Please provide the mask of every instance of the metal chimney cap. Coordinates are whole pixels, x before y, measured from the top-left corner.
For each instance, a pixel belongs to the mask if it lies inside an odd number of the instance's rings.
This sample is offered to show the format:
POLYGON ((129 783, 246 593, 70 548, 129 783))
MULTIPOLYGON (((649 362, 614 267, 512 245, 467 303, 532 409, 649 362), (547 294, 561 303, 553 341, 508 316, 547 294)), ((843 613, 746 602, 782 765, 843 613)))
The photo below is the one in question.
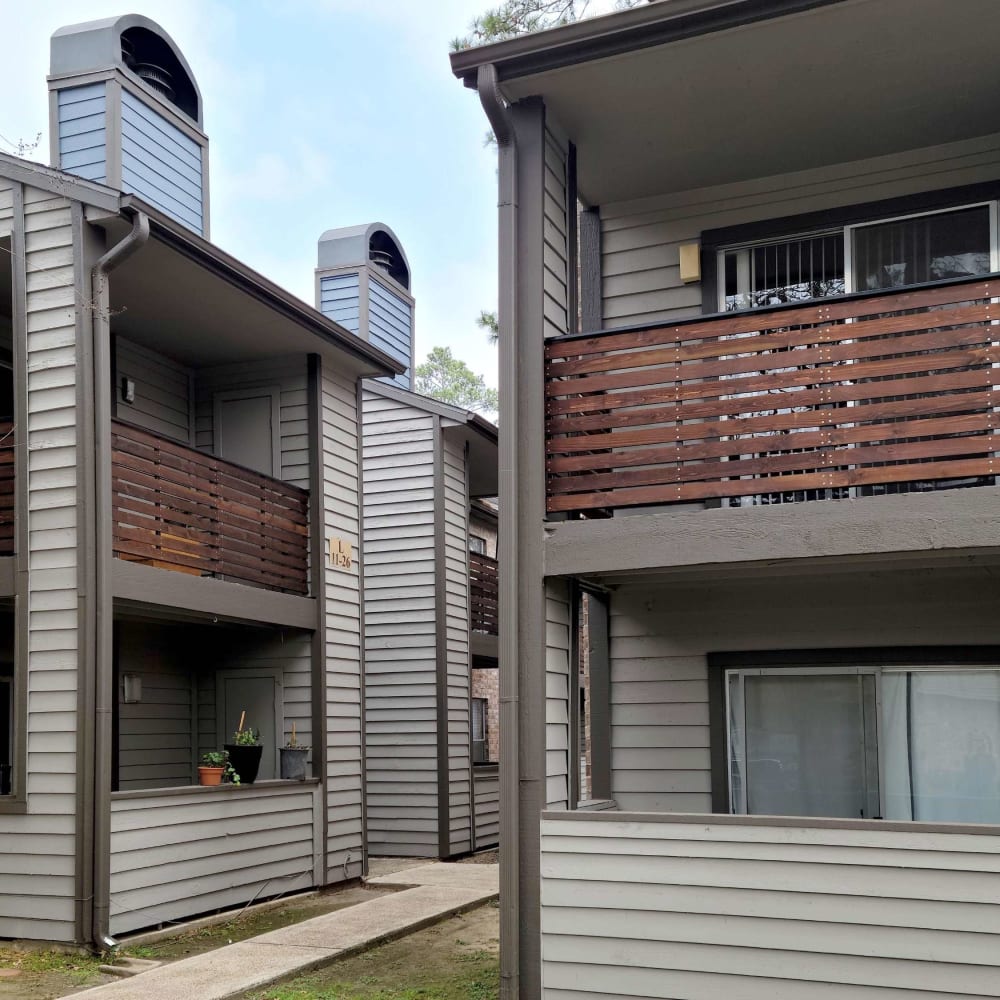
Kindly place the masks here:
POLYGON ((410 265, 398 237, 389 227, 381 223, 326 230, 320 237, 318 243, 318 269, 324 269, 367 266, 372 263, 370 253, 373 237, 379 242, 384 242, 386 238, 391 242, 400 259, 405 270, 405 280, 397 282, 408 292, 410 288, 410 265))

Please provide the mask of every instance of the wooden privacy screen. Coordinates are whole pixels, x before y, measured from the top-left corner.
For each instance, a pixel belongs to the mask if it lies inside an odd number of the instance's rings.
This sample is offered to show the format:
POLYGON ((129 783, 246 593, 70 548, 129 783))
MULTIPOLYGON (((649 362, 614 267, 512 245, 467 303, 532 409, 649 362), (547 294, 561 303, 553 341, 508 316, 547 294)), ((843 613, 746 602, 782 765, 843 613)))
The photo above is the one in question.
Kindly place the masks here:
POLYGON ((114 518, 114 554, 120 558, 196 575, 211 575, 297 594, 307 593, 308 547, 308 491, 116 421, 112 428, 112 466, 114 518))
POLYGON ((848 495, 849 488, 992 477, 1000 472, 996 383, 1000 372, 1000 303, 1000 279, 981 279, 895 293, 814 301, 807 305, 687 322, 678 325, 550 340, 546 343, 547 510, 591 512, 624 506, 794 493, 793 499, 848 495))
POLYGON ((498 564, 496 560, 486 555, 470 552, 469 556, 470 572, 470 626, 473 631, 482 632, 494 635, 498 635, 498 564))
POLYGON ((10 556, 14 554, 15 469, 14 426, 12 422, 0 422, 0 556, 10 556))

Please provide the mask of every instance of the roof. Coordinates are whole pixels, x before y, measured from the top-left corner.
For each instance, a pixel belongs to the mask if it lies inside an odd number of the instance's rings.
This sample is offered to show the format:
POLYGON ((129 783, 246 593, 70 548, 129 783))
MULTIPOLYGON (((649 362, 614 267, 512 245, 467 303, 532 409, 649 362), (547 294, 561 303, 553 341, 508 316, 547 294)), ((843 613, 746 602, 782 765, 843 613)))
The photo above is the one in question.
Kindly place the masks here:
POLYGON ((654 0, 648 4, 489 44, 466 49, 450 54, 452 70, 468 87, 475 87, 479 65, 494 64, 501 82, 587 61, 594 60, 775 17, 851 0, 654 0))
POLYGON ((223 278, 229 283, 305 329, 328 345, 338 348, 363 361, 373 374, 399 374, 406 369, 400 362, 372 346, 297 297, 181 224, 174 221, 136 196, 122 193, 104 185, 82 179, 67 172, 0 152, 0 176, 66 197, 110 214, 101 223, 109 227, 115 216, 120 217, 122 226, 129 225, 132 217, 140 211, 149 217, 152 231, 157 240, 167 245, 223 278))
POLYGON ((398 400, 426 412, 436 414, 472 427, 484 437, 494 443, 498 442, 498 427, 479 413, 449 404, 433 398, 383 382, 366 382, 366 389, 384 397, 398 400))

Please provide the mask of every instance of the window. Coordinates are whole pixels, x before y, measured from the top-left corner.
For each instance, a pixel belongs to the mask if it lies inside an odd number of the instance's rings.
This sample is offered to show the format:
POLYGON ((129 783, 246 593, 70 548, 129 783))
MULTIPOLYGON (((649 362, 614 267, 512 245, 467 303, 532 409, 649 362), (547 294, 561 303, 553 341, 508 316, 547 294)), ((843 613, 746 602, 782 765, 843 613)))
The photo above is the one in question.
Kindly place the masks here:
POLYGON ((476 554, 485 555, 486 553, 486 542, 485 538, 479 536, 471 535, 469 537, 469 551, 476 554))
POLYGON ((723 248, 718 253, 719 310, 734 311, 805 301, 853 292, 893 288, 953 278, 972 277, 1000 269, 997 247, 997 203, 989 202, 969 206, 850 225, 816 233, 784 237, 723 248))
POLYGON ((726 673, 729 799, 731 812, 748 814, 874 818, 944 822, 1000 823, 1000 667, 861 666, 857 667, 763 668, 731 670, 726 673))
POLYGON ((489 751, 487 733, 487 722, 488 700, 484 698, 473 698, 471 705, 472 710, 471 717, 472 760, 473 764, 489 762, 489 751))

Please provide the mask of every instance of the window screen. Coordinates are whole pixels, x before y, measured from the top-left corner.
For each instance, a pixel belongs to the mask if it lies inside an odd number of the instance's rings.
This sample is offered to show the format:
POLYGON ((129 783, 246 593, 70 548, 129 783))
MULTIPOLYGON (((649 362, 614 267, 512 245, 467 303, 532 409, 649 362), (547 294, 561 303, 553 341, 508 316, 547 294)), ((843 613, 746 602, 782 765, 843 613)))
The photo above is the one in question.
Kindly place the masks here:
POLYGON ((472 757, 473 763, 486 763, 489 759, 487 736, 487 699, 481 698, 472 698, 471 724, 472 734, 472 757))

